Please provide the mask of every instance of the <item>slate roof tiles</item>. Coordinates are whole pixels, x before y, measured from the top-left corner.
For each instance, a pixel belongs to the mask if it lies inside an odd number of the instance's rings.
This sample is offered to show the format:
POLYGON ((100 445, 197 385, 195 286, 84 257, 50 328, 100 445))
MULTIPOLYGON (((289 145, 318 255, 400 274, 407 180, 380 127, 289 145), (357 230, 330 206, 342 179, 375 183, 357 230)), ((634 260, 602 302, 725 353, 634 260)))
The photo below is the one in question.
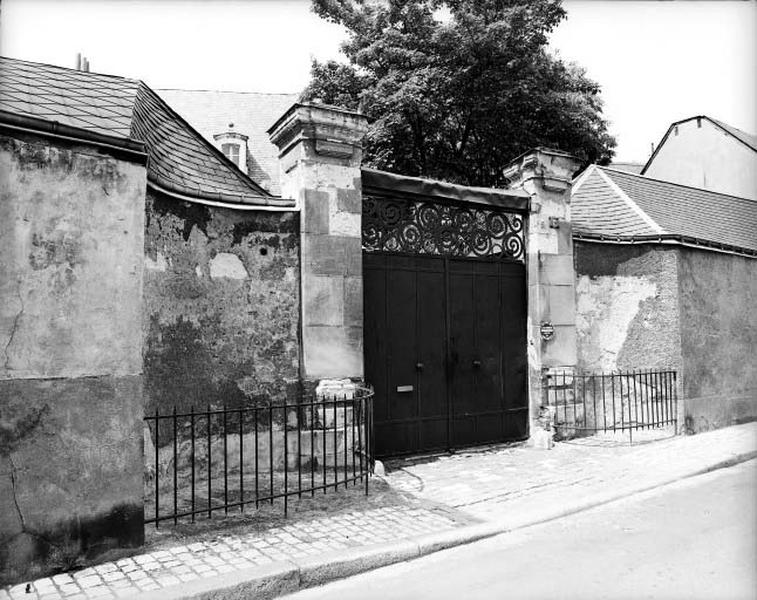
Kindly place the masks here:
POLYGON ((0 57, 0 111, 54 122, 90 132, 143 142, 148 155, 148 181, 173 193, 230 203, 288 206, 293 202, 275 198, 241 171, 216 148, 196 131, 150 88, 141 81, 0 57))
POLYGON ((278 171, 278 149, 270 141, 266 132, 297 100, 298 94, 286 94, 201 90, 162 89, 157 92, 184 118, 208 140, 213 140, 213 135, 226 132, 230 123, 233 123, 235 132, 248 136, 248 175, 276 196, 280 194, 278 171))
POLYGON ((139 82, 131 79, 78 71, 42 64, 0 57, 0 109, 17 114, 45 119, 74 127, 117 137, 129 138, 133 109, 139 82))
POLYGON ((757 253, 757 201, 718 193, 650 178, 609 168, 593 165, 575 181, 571 202, 572 221, 574 233, 628 240, 635 237, 648 236, 682 236, 713 244, 719 244, 746 250, 750 253, 757 253))
POLYGON ((746 145, 757 151, 757 136, 746 132, 713 118, 705 117, 713 122, 746 145))

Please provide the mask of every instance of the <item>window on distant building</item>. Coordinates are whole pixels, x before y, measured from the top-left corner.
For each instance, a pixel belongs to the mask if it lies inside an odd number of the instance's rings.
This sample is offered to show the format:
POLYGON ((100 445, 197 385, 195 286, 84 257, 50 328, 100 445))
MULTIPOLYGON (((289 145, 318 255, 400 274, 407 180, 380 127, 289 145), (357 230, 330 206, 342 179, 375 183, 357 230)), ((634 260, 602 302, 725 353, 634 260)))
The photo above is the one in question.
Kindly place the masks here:
POLYGON ((217 134, 213 136, 217 146, 225 156, 239 168, 242 172, 247 173, 248 139, 249 137, 234 130, 234 124, 230 123, 226 132, 217 134))

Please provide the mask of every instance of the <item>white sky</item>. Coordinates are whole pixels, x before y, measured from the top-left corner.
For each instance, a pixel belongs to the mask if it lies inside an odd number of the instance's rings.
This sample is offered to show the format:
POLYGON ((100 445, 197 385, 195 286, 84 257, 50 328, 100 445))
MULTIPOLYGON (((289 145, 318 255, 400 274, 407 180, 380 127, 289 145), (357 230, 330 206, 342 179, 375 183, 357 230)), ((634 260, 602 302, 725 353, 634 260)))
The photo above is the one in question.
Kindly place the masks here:
MULTIPOLYGON (((73 67, 77 51, 89 57, 91 70, 142 79, 154 88, 216 89, 267 92, 297 92, 307 84, 311 58, 337 58, 342 29, 319 19, 309 11, 309 0, 65 0, 3 0, 0 16, 0 52, 6 56, 73 67)), ((606 113, 618 142, 616 160, 644 161, 671 121, 703 113, 753 133, 757 130, 757 0, 684 1, 563 0, 569 16, 553 35, 552 45, 564 59, 579 61, 602 86, 606 113)))

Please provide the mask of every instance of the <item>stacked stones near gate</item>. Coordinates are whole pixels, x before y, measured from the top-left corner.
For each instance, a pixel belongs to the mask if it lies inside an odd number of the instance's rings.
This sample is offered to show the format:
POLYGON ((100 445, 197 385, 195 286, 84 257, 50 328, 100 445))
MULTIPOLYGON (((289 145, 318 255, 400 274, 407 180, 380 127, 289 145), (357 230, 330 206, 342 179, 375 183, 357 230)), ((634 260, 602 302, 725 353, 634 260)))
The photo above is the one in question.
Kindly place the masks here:
POLYGON ((139 144, 126 144, 122 151, 4 128, 0 132, 0 293, 0 345, 4 350, 0 375, 0 584, 75 564, 80 557, 93 556, 112 548, 139 546, 143 541, 142 428, 142 365, 141 306, 146 158, 139 144))

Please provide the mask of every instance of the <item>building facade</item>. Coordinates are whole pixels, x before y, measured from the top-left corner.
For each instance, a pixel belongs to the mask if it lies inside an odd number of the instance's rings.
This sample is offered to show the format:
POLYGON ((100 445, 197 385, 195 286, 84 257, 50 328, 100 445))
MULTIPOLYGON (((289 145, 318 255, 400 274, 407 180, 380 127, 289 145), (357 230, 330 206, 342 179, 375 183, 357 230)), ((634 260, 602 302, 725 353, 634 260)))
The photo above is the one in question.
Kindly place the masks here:
POLYGON ((747 133, 715 119, 703 115, 682 120, 672 124, 640 173, 648 177, 744 198, 757 199, 757 136, 747 133))

